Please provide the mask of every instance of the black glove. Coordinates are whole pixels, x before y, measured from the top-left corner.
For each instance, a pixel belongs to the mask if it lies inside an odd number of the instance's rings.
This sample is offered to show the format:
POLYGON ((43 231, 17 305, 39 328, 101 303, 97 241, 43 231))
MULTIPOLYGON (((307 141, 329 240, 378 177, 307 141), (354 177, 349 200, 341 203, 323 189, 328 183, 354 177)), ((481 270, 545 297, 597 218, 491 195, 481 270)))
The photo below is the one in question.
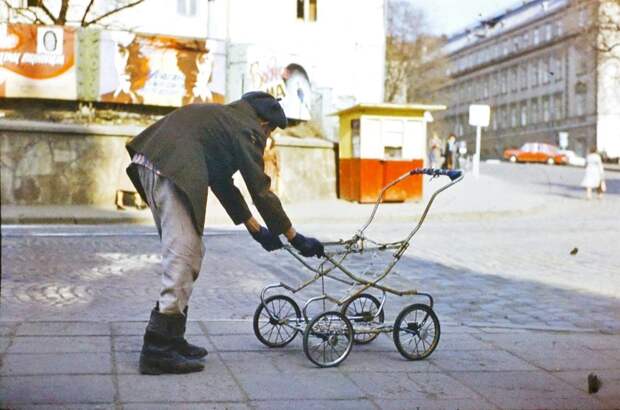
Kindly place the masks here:
POLYGON ((313 257, 311 256, 324 257, 324 248, 322 244, 317 239, 309 237, 307 238, 297 232, 296 236, 289 242, 305 257, 313 257))
POLYGON ((273 234, 266 228, 261 226, 259 232, 249 232, 255 240, 260 243, 263 248, 268 251, 278 250, 284 246, 278 236, 273 234))

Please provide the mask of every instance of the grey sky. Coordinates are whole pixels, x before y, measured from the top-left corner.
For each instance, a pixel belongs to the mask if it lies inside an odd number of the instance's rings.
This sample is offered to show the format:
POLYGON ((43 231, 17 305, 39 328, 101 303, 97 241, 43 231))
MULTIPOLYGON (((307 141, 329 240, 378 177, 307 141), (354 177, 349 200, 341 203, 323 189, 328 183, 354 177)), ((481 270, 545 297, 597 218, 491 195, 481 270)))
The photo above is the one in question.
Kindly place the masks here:
POLYGON ((523 0, 419 0, 408 0, 415 6, 425 11, 431 29, 434 34, 452 34, 470 25, 479 20, 504 11, 509 8, 513 8, 523 3, 523 0))

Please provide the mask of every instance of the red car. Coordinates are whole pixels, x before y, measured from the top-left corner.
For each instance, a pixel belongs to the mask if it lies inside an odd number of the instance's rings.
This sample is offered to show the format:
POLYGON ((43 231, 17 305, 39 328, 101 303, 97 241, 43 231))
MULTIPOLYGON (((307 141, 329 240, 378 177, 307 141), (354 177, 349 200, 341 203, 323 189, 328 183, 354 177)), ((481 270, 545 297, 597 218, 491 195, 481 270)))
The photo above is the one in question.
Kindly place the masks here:
POLYGON ((518 162, 532 162, 564 165, 568 163, 568 159, 567 156, 559 152, 559 148, 551 144, 543 143, 530 142, 525 144, 519 149, 509 149, 504 151, 504 159, 508 160, 513 163, 518 162))

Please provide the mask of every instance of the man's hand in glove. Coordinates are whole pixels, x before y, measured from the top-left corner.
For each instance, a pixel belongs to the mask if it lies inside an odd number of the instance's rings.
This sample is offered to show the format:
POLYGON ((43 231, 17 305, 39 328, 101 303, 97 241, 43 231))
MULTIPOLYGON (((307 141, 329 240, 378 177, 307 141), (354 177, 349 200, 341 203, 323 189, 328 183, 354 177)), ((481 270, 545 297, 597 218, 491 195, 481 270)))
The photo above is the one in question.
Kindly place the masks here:
POLYGON ((324 257, 324 248, 322 244, 317 239, 309 237, 305 237, 298 233, 290 240, 291 245, 296 248, 300 252, 302 256, 307 257, 317 256, 318 257, 324 257))
POLYGON ((261 226, 259 230, 255 232, 250 230, 250 233, 255 240, 260 243, 263 248, 268 251, 278 250, 284 246, 278 236, 273 234, 266 228, 261 226))

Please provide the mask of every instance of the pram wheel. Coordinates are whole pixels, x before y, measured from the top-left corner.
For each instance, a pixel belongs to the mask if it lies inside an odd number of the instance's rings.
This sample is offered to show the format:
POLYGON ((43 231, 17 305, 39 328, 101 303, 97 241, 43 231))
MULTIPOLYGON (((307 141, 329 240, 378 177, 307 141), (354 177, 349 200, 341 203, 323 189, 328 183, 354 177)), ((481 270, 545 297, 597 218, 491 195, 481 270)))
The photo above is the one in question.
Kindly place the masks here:
POLYGON ((289 325, 290 320, 298 323, 301 319, 301 312, 298 306, 292 298, 284 295, 274 295, 267 298, 256 309, 253 320, 253 326, 254 332, 259 341, 269 347, 283 347, 290 343, 296 336, 299 331, 289 325))
POLYGON ((310 361, 320 367, 333 367, 338 365, 345 360, 352 348, 353 340, 353 329, 351 323, 342 313, 335 311, 329 311, 319 315, 309 323, 304 332, 303 346, 304 352, 310 361))
POLYGON ((404 308, 398 316, 394 324, 393 335, 394 342, 398 350, 403 356, 409 360, 420 360, 429 356, 437 346, 440 338, 440 328, 439 321, 435 313, 429 306, 422 304, 413 304, 404 308))
POLYGON ((352 322, 354 331, 354 343, 359 344, 367 344, 375 340, 380 333, 369 333, 372 328, 382 324, 384 321, 384 313, 383 309, 377 316, 377 312, 382 305, 377 298, 371 294, 363 293, 348 301, 341 309, 342 313, 352 322))

